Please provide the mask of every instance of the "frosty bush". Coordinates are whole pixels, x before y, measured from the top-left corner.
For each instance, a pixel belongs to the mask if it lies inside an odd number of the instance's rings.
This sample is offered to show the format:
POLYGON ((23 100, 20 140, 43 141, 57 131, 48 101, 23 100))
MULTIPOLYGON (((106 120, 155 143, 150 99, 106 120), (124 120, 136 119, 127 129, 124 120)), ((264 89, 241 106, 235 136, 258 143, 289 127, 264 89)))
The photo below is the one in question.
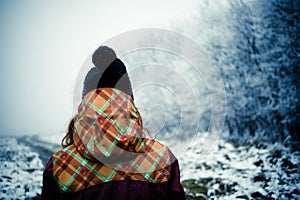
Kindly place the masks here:
POLYGON ((299 105, 300 83, 299 54, 300 1, 296 0, 262 1, 258 0, 246 2, 247 1, 230 0, 227 9, 215 7, 215 5, 221 5, 221 1, 206 1, 206 5, 200 6, 199 15, 193 23, 198 24, 201 28, 190 34, 195 37, 200 35, 198 41, 204 45, 217 64, 222 73, 225 84, 227 95, 227 109, 226 128, 231 135, 239 136, 264 136, 266 140, 276 141, 288 138, 299 141, 300 139, 299 133, 300 127, 299 105), (203 42, 203 35, 210 34, 208 40, 203 42))

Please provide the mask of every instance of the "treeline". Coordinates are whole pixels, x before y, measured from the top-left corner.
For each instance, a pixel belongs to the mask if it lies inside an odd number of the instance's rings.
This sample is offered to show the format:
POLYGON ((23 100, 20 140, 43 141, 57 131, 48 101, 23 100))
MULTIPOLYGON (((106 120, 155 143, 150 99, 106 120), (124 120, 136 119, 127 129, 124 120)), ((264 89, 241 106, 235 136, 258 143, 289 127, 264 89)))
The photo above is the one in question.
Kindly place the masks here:
POLYGON ((300 141, 300 105, 299 101, 300 93, 300 51, 299 47, 300 35, 300 0, 283 0, 271 1, 263 0, 247 1, 231 0, 227 12, 222 14, 222 19, 209 27, 215 27, 218 31, 214 35, 211 41, 205 44, 220 70, 222 74, 226 89, 227 97, 226 118, 225 127, 231 135, 240 136, 257 136, 272 141, 278 141, 282 140, 296 141, 300 141), (231 36, 225 38, 222 34, 231 36))
MULTIPOLYGON (((226 116, 223 133, 228 133, 231 137, 245 140, 253 138, 272 142, 281 141, 300 141, 300 97, 300 52, 299 48, 300 34, 300 0, 254 0, 250 1, 234 0, 202 0, 197 9, 197 15, 171 22, 170 28, 183 33, 193 39, 203 47, 213 59, 222 76, 226 91, 226 116)), ((200 116, 193 116, 193 103, 189 101, 194 97, 188 95, 178 80, 169 76, 162 71, 158 74, 145 73, 141 78, 150 77, 155 77, 156 82, 160 83, 164 80, 174 81, 173 88, 176 95, 184 97, 180 102, 174 102, 176 98, 162 88, 156 87, 139 90, 137 99, 142 107, 147 108, 154 104, 162 105, 167 114, 164 115, 154 109, 152 114, 160 122, 164 122, 162 126, 153 119, 149 127, 159 130, 164 133, 173 135, 181 121, 180 116, 188 116, 192 119, 199 118, 199 132, 207 132, 211 118, 210 93, 205 86, 205 82, 199 79, 186 63, 182 62, 180 58, 158 50, 135 51, 124 58, 128 66, 141 66, 146 63, 158 63, 172 68, 182 75, 193 87, 200 105, 200 116), (186 110, 178 110, 183 107, 186 110), (149 98, 152 93, 153 97, 149 98)), ((192 124, 186 123, 185 132, 192 132, 189 128, 192 124)), ((177 44, 177 40, 169 42, 177 44)))

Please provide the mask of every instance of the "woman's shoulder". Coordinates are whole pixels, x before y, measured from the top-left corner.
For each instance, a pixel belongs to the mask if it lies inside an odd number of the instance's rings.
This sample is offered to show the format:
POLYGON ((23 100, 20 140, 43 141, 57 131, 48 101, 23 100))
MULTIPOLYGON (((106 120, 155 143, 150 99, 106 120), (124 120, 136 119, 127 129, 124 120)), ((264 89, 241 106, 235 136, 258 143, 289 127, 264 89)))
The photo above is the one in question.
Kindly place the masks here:
POLYGON ((45 170, 43 171, 52 170, 53 170, 53 162, 57 157, 58 156, 62 154, 63 153, 63 149, 61 149, 57 151, 51 155, 45 167, 45 170))

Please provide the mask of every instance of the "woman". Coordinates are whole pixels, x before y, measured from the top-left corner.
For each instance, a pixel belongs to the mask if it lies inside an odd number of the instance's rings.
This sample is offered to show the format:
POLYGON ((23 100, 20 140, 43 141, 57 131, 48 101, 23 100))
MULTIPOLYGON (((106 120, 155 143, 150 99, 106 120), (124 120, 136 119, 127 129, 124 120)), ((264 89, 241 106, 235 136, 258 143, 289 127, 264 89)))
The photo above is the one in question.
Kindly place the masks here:
POLYGON ((124 199, 128 200, 135 199, 181 199, 186 199, 180 181, 178 161, 169 149, 162 144, 145 136, 141 117, 133 101, 133 94, 126 68, 122 61, 117 58, 115 52, 108 47, 101 46, 94 53, 92 59, 95 66, 88 73, 84 81, 83 98, 79 106, 77 115, 70 122, 67 133, 62 142, 63 149, 52 155, 44 171, 43 181, 42 199, 88 199, 111 200, 124 199))

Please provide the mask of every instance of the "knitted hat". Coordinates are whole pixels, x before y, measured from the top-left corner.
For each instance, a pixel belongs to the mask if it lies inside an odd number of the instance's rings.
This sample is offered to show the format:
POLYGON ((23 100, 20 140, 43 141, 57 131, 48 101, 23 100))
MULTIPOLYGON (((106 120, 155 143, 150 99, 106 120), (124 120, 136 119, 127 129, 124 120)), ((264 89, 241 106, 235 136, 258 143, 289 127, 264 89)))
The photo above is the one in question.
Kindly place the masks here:
POLYGON ((92 56, 92 61, 95 67, 91 68, 85 77, 82 95, 82 98, 89 92, 97 88, 103 88, 105 87, 118 89, 128 94, 133 98, 133 93, 130 80, 125 66, 121 60, 116 57, 116 53, 110 48, 106 46, 100 46, 94 53, 92 56))

